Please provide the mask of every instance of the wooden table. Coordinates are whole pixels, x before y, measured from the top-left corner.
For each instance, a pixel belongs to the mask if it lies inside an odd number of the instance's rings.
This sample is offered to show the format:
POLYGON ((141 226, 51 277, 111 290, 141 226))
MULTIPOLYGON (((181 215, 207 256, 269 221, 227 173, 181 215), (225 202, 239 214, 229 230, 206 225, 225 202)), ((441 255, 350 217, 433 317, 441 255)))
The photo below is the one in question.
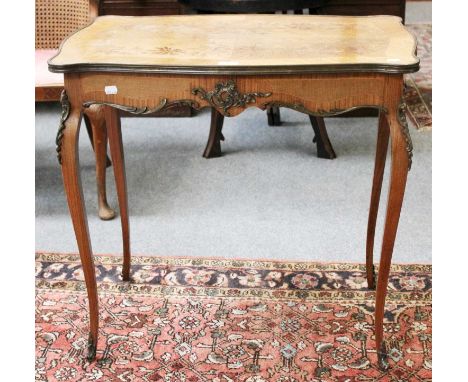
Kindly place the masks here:
POLYGON ((65 73, 65 89, 61 97, 62 113, 56 140, 58 159, 61 165, 66 194, 83 267, 90 309, 89 360, 95 359, 98 336, 98 300, 94 265, 79 170, 78 143, 80 124, 84 109, 96 104, 104 105, 120 209, 123 239, 123 280, 130 281, 130 243, 125 169, 119 110, 137 114, 144 114, 183 104, 195 108, 214 107, 225 116, 236 116, 252 105, 263 109, 274 106, 286 107, 315 116, 331 116, 362 107, 375 107, 380 111, 374 174, 369 213, 366 256, 368 287, 374 288, 373 252, 375 228, 388 144, 391 139, 391 176, 376 292, 375 337, 380 367, 388 367, 383 331, 384 306, 391 260, 408 172, 411 166, 412 146, 401 100, 404 74, 419 70, 419 60, 415 55, 416 43, 414 37, 402 26, 400 18, 391 16, 356 17, 284 15, 227 15, 205 16, 190 16, 133 17, 107 16, 97 18, 94 23, 71 36, 62 44, 60 52, 48 62, 50 71, 65 73))

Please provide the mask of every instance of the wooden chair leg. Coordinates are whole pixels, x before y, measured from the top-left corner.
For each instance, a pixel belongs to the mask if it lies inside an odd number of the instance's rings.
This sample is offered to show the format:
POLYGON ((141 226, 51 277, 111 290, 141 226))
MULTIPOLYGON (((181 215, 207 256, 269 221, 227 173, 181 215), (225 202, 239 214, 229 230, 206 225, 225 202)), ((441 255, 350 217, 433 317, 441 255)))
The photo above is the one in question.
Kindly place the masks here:
POLYGON ((271 126, 280 126, 281 124, 280 108, 278 107, 268 107, 267 109, 267 113, 268 125, 271 126))
MULTIPOLYGON (((90 142, 93 149, 94 150, 95 150, 94 137, 92 126, 92 125, 88 119, 87 121, 87 114, 86 110, 84 114, 83 114, 85 125, 90 142)), ((112 163, 106 152, 106 167, 110 167, 112 163)))
POLYGON ((327 159, 335 159, 336 157, 333 147, 329 139, 323 117, 316 117, 309 114, 310 121, 312 125, 315 135, 313 142, 315 142, 317 146, 317 157, 327 159))
POLYGON ((65 90, 62 94, 62 113, 61 124, 57 138, 58 153, 60 158, 64 187, 80 255, 87 291, 89 306, 89 327, 88 350, 87 357, 89 361, 95 360, 98 336, 99 320, 98 298, 95 271, 89 234, 88 225, 82 189, 79 165, 78 143, 81 117, 81 104, 77 102, 68 115, 67 110, 71 110, 65 90), (61 130, 64 134, 61 136, 61 130))
POLYGON ((389 138, 389 128, 385 114, 382 111, 379 116, 379 121, 377 138, 376 151, 373 180, 369 213, 367 234, 366 251, 366 269, 368 285, 369 289, 375 289, 375 271, 373 261, 373 256, 376 222, 378 214, 381 191, 384 174, 389 138))
POLYGON ((115 180, 120 212, 123 244, 123 264, 122 277, 124 281, 130 281, 130 266, 131 262, 130 243, 130 234, 128 208, 127 187, 125 169, 124 153, 122 139, 121 126, 119 110, 108 106, 104 106, 105 116, 109 138, 109 144, 113 163, 115 180))
POLYGON ((103 220, 112 220, 116 215, 115 211, 108 205, 106 189, 106 168, 110 161, 107 155, 107 131, 104 114, 104 110, 102 105, 93 105, 86 109, 83 116, 88 132, 91 130, 92 143, 95 152, 96 164, 96 177, 98 196, 98 216, 103 220))
POLYGON ((222 154, 220 140, 224 141, 225 139, 222 133, 223 124, 224 120, 224 116, 220 113, 213 107, 211 110, 211 120, 209 136, 206 147, 203 154, 203 158, 211 158, 220 157, 222 154))

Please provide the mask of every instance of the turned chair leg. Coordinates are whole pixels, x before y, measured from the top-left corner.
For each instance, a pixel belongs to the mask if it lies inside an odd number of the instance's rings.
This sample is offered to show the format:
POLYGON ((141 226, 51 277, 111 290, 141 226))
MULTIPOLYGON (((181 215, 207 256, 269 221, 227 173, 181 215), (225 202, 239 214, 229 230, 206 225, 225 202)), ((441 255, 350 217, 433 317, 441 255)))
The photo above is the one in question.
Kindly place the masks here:
POLYGON ((335 159, 336 157, 334 150, 329 138, 324 121, 323 117, 316 117, 309 114, 310 121, 312 125, 315 135, 313 141, 317 146, 317 157, 327 159, 335 159))
POLYGON ((85 110, 83 117, 88 134, 95 152, 96 164, 96 177, 98 196, 98 216, 103 220, 112 220, 116 215, 115 211, 110 207, 107 201, 106 184, 106 167, 110 166, 110 160, 107 154, 107 131, 104 114, 103 106, 99 105, 93 105, 85 110))
MULTIPOLYGON (((86 111, 85 110, 84 117, 85 125, 88 136, 92 147, 94 151, 95 149, 95 143, 94 145, 95 140, 93 132, 93 126, 91 122, 88 118, 86 111)), ((106 167, 110 167, 112 163, 106 151, 106 167)), ((92 115, 89 116, 92 118, 92 115)))
POLYGON ((211 158, 220 157, 222 154, 220 140, 224 141, 225 139, 222 133, 223 124, 224 120, 224 116, 220 113, 213 107, 211 110, 211 120, 209 136, 206 147, 203 154, 203 158, 211 158))

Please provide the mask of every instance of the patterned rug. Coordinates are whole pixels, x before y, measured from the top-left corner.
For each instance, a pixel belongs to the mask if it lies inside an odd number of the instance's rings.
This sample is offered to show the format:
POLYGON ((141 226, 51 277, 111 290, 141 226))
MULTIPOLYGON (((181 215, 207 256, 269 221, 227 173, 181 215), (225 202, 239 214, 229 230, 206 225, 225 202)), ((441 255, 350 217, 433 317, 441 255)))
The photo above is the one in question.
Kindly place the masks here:
POLYGON ((333 264, 239 260, 147 257, 134 257, 132 263, 132 284, 119 281, 121 258, 116 256, 95 256, 99 287, 101 325, 96 362, 90 363, 85 360, 87 339, 87 302, 79 255, 39 253, 36 258, 36 381, 79 381, 242 382, 286 382, 431 381, 431 265, 392 265, 385 321, 385 334, 390 355, 390 370, 382 373, 376 366, 373 331, 374 292, 367 289, 364 266, 359 264, 333 264))
POLYGON ((418 50, 417 54, 420 59, 420 69, 418 72, 406 75, 405 80, 406 87, 405 92, 405 101, 408 106, 407 115, 414 126, 419 130, 430 130, 432 127, 432 24, 411 24, 406 27, 416 36, 418 43, 418 50))

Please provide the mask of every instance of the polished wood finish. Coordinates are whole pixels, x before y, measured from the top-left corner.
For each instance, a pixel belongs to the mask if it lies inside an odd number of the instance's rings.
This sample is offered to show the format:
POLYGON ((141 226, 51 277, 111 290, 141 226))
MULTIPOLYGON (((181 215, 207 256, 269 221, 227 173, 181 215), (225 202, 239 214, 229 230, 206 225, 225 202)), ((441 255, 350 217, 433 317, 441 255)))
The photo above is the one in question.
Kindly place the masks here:
POLYGON ((128 208, 127 188, 123 147, 120 118, 119 110, 105 105, 105 118, 106 118, 110 149, 113 162, 115 180, 120 212, 123 246, 123 264, 122 277, 124 281, 129 281, 130 277, 130 264, 131 260, 130 249, 130 234, 128 208))
POLYGON ((91 71, 162 73, 238 75, 305 73, 362 72, 366 71, 403 73, 418 70, 419 60, 415 55, 416 39, 403 26, 399 18, 391 16, 352 17, 301 15, 269 15, 207 15, 148 17, 103 16, 96 19, 94 23, 68 38, 61 48, 60 53, 49 61, 49 68, 56 72, 91 71), (196 44, 193 36, 196 32, 196 44))
MULTIPOLYGON (((401 99, 403 87, 403 73, 382 73, 377 65, 374 72, 353 73, 336 66, 334 73, 320 73, 296 74, 294 66, 290 66, 290 74, 228 75, 214 75, 211 67, 206 67, 207 74, 202 74, 203 66, 196 75, 189 70, 186 74, 155 73, 127 72, 123 73, 110 66, 102 71, 84 72, 77 70, 73 59, 66 63, 62 57, 62 67, 65 71, 65 86, 70 102, 69 110, 66 102, 57 141, 58 151, 61 156, 65 189, 84 270, 90 301, 90 327, 91 351, 96 346, 98 325, 96 288, 90 242, 80 180, 78 154, 78 135, 81 115, 84 109, 93 105, 105 105, 110 144, 116 179, 121 216, 124 250, 124 279, 129 280, 130 251, 127 197, 123 148, 118 109, 142 114, 180 104, 192 105, 196 109, 207 107, 214 108, 220 115, 232 117, 238 115, 248 107, 258 107, 264 110, 270 107, 287 107, 320 117, 342 113, 354 108, 372 106, 381 110, 381 116, 369 222, 367 249, 372 247, 384 162, 387 135, 389 130, 391 146, 391 176, 376 293, 375 335, 380 367, 386 369, 386 350, 383 338, 383 314, 393 248, 406 184, 407 174, 411 164, 412 152, 411 142, 401 109, 401 99), (119 90, 110 94, 104 90, 111 84, 119 90)), ((397 70, 414 71, 413 63, 404 67, 395 63, 397 70)), ((401 52, 399 59, 411 56, 413 47, 408 44, 408 52, 401 52)), ((372 261, 368 253, 368 273, 372 261)), ((73 39, 73 44, 77 44, 78 34, 73 39)), ((90 359, 96 355, 90 351, 90 359)), ((288 16, 277 20, 288 20, 288 16)), ((67 49, 68 40, 63 46, 67 49)), ((153 64, 158 65, 157 59, 153 64)))
POLYGON ((65 76, 65 85, 70 103, 70 113, 68 117, 65 121, 65 128, 63 132, 61 156, 62 160, 61 167, 65 191, 75 234, 82 265, 86 286, 89 303, 89 330, 88 359, 92 361, 95 357, 98 338, 99 316, 99 311, 95 270, 93 259, 86 212, 83 195, 80 175, 78 147, 80 126, 82 111, 82 100, 80 92, 79 78, 73 77, 65 76))
MULTIPOLYGON (((75 30, 86 25, 98 16, 99 0, 64 1, 55 3, 42 0, 36 2, 36 65, 35 102, 48 102, 59 101, 64 87, 63 74, 58 74, 53 77, 43 76, 46 69, 45 57, 50 56, 59 46, 59 42, 75 30), (49 11, 55 9, 55 13, 49 11), (52 49, 41 49, 42 48, 54 48, 52 49)), ((115 216, 115 212, 108 205, 106 194, 106 169, 111 163, 107 155, 107 134, 102 107, 93 106, 84 113, 83 117, 91 144, 95 152, 96 164, 96 175, 98 195, 98 216, 104 220, 110 220, 115 216)))
POLYGON ((107 134, 106 121, 104 115, 104 107, 99 105, 93 105, 86 109, 83 114, 83 119, 88 132, 89 137, 95 153, 96 163, 96 178, 98 198, 98 216, 103 220, 111 220, 116 216, 115 212, 109 205, 107 201, 106 184, 106 168, 112 165, 107 155, 107 134))
MULTIPOLYGON (((182 3, 195 10, 200 13, 274 13, 278 12, 287 13, 287 10, 293 9, 295 14, 303 14, 306 7, 311 15, 315 12, 314 8, 322 5, 323 0, 298 0, 294 1, 282 0, 275 0, 271 1, 261 0, 225 0, 221 1, 217 0, 210 1, 200 0, 181 0, 182 3)), ((324 121, 322 117, 309 116, 315 133, 314 141, 317 145, 317 156, 320 158, 333 159, 337 157, 329 140, 324 121), (317 129, 316 126, 322 126, 322 129, 317 129), (321 132, 323 131, 325 135, 322 137, 321 132), (328 150, 322 148, 326 146, 328 150)), ((212 123, 206 149, 203 155, 206 158, 217 157, 221 155, 220 146, 220 141, 213 143, 213 139, 221 136, 220 133, 223 127, 212 123), (209 151, 212 146, 218 150, 212 153, 209 151)), ((269 107, 267 110, 267 120, 269 126, 281 126, 280 107, 269 107)))
MULTIPOLYGON (((406 0, 324 0, 322 1, 317 1, 317 6, 312 7, 308 4, 308 14, 355 16, 386 15, 399 16, 405 23, 405 18, 406 0)), ((307 8, 304 1, 298 1, 294 2, 295 6, 291 6, 292 2, 288 0, 269 1, 257 0, 249 0, 243 1, 229 0, 225 1, 215 0, 208 1, 202 0, 178 0, 182 3, 195 8, 197 4, 208 12, 214 13, 210 9, 206 9, 207 5, 221 6, 217 3, 224 3, 235 4, 240 13, 248 13, 239 5, 247 1, 252 2, 256 1, 262 6, 267 6, 273 11, 281 9, 288 9, 288 12, 298 13, 298 8, 307 8), (279 8, 270 5, 275 3, 279 8)), ((378 110, 362 108, 337 116, 340 117, 365 117, 370 116, 374 117, 378 116, 378 110)), ((279 115, 275 110, 267 111, 268 115, 268 123, 272 126, 280 123, 279 115)), ((230 8, 229 12, 236 12, 230 8)), ((259 10, 259 13, 267 11, 259 10)), ((317 140, 322 139, 318 135, 317 140)))
POLYGON ((389 138, 389 128, 386 116, 384 113, 380 112, 379 119, 377 139, 374 171, 370 205, 369 212, 366 248, 366 263, 367 279, 369 288, 375 289, 375 272, 373 262, 373 258, 375 231, 378 212, 382 185, 384 174, 389 138))
POLYGON ((320 158, 332 159, 336 158, 336 154, 330 141, 325 125, 324 119, 310 115, 309 114, 309 118, 315 134, 313 142, 317 144, 317 156, 320 158))
POLYGON ((403 78, 388 78, 385 88, 385 104, 388 111, 387 120, 390 128, 392 161, 391 159, 390 181, 384 230, 378 276, 376 292, 375 329, 376 347, 379 354, 380 367, 384 369, 388 367, 386 360, 387 356, 385 345, 383 341, 383 322, 385 302, 388 286, 388 281, 393 250, 406 184, 408 171, 411 165, 411 157, 407 151, 407 142, 408 136, 405 135, 397 116, 399 104, 403 88, 403 78))
POLYGON ((224 141, 225 139, 222 133, 223 124, 224 120, 224 115, 219 112, 216 108, 211 108, 211 118, 210 131, 206 147, 203 154, 203 157, 208 158, 213 158, 222 156, 221 144, 220 141, 224 141))
MULTIPOLYGON (((184 7, 176 0, 101 0, 99 3, 99 15, 142 16, 173 15, 184 14, 184 7)), ((150 117, 193 117, 193 111, 190 107, 182 106, 180 107, 174 107, 165 111, 147 116, 150 117)), ((132 117, 133 115, 129 113, 122 112, 121 117, 132 117)))
POLYGON ((63 90, 63 84, 62 86, 58 86, 52 85, 54 86, 36 86, 35 89, 35 101, 38 102, 46 102, 57 101, 60 99, 60 95, 63 90))

